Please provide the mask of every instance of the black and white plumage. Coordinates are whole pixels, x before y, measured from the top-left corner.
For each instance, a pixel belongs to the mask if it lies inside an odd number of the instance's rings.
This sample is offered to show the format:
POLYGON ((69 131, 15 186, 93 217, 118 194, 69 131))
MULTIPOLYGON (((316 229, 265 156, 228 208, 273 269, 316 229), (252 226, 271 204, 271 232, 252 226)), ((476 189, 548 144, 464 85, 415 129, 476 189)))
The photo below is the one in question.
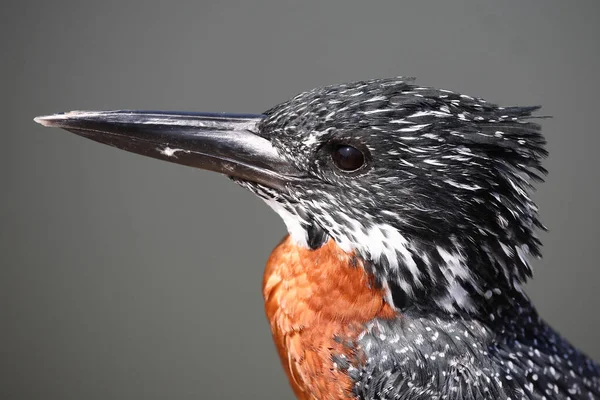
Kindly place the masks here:
POLYGON ((600 396, 600 367, 569 344, 541 320, 521 287, 532 274, 527 257, 540 257, 540 243, 534 231, 541 226, 535 205, 529 196, 533 181, 542 181, 545 140, 531 113, 540 107, 500 107, 477 98, 416 85, 412 79, 392 78, 330 86, 303 93, 267 111, 256 132, 269 140, 287 160, 311 178, 288 186, 284 193, 245 181, 237 181, 266 200, 283 218, 292 237, 303 246, 318 247, 331 237, 345 250, 356 252, 388 293, 388 299, 403 315, 394 321, 372 321, 357 343, 347 343, 363 356, 352 361, 333 354, 337 366, 346 370, 355 382, 355 394, 363 399, 590 399, 600 396), (365 166, 349 174, 332 166, 332 146, 349 144, 365 154, 365 166))
POLYGON ((331 366, 347 374, 352 379, 354 395, 360 399, 437 399, 592 399, 600 397, 600 366, 573 347, 540 318, 521 287, 532 274, 527 258, 540 256, 540 243, 534 232, 543 227, 538 219, 536 207, 529 195, 533 182, 542 180, 545 141, 532 113, 539 107, 500 107, 470 96, 416 85, 412 79, 388 78, 330 86, 306 92, 259 115, 234 115, 157 112, 76 112, 36 118, 43 125, 60 127, 94 140, 148 156, 224 173, 265 200, 283 219, 293 240, 300 246, 317 249, 332 238, 343 251, 352 252, 384 292, 388 303, 398 312, 395 319, 369 321, 357 338, 335 337, 352 356, 331 352, 331 366))
POLYGON ((531 274, 527 255, 539 256, 539 242, 533 230, 540 226, 535 205, 527 194, 531 179, 541 179, 535 172, 545 172, 539 161, 546 153, 539 125, 529 121, 534 107, 499 108, 482 100, 445 91, 416 86, 411 81, 399 78, 326 87, 304 93, 268 111, 258 130, 293 164, 312 178, 290 184, 286 193, 261 190, 259 194, 279 210, 284 209, 292 215, 285 215, 291 234, 298 242, 308 244, 331 236, 342 249, 357 252, 368 264, 381 283, 391 285, 394 293, 412 300, 410 304, 452 312, 461 311, 479 314, 487 310, 487 300, 495 292, 520 292, 520 286, 531 274), (341 172, 332 165, 330 148, 338 143, 351 144, 366 154, 367 162, 364 168, 352 173, 341 172))

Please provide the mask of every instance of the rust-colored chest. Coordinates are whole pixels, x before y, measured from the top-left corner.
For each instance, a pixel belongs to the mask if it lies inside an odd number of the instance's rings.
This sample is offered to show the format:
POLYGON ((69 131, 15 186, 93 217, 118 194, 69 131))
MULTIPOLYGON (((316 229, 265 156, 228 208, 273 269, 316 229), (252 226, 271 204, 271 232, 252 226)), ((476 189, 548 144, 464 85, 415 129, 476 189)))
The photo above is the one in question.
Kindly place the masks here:
POLYGON ((348 354, 349 350, 336 341, 336 337, 348 340, 354 340, 362 330, 365 323, 375 318, 394 318, 395 312, 384 300, 384 291, 374 286, 372 280, 355 258, 339 249, 334 242, 330 241, 316 251, 296 246, 288 235, 275 249, 268 260, 263 280, 263 292, 266 312, 280 357, 296 396, 300 399, 352 399, 352 382, 344 372, 335 368, 331 354, 348 354))

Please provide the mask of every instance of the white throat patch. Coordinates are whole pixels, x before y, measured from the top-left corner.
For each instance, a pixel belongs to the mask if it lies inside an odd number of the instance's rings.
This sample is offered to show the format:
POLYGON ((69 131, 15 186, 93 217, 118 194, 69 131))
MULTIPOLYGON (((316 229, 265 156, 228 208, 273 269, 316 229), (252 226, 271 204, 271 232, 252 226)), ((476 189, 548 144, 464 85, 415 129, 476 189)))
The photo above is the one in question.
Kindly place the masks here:
POLYGON ((299 246, 309 248, 308 241, 308 233, 302 225, 302 220, 299 216, 292 213, 286 209, 279 203, 276 200, 263 198, 263 199, 282 219, 292 240, 299 246))

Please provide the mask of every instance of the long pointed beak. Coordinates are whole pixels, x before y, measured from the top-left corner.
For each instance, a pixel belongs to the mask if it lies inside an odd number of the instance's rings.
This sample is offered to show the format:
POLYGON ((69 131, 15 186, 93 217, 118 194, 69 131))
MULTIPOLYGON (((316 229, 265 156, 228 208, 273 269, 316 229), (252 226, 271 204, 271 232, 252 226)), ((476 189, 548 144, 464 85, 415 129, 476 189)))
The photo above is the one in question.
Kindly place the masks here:
POLYGON ((66 113, 38 117, 33 119, 44 126, 61 128, 81 136, 131 152, 176 163, 221 173, 281 190, 288 182, 301 178, 302 173, 282 158, 268 140, 254 133, 263 115, 212 114, 152 111, 74 111, 66 113))

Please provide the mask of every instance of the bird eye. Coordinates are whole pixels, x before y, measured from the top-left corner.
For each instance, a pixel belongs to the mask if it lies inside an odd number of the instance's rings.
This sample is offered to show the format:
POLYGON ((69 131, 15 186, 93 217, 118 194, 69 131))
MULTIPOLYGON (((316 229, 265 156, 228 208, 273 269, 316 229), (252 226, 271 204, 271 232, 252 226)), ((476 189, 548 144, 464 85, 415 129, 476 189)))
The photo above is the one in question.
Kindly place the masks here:
POLYGON ((359 150, 354 147, 347 145, 339 145, 334 148, 332 154, 332 158, 336 166, 340 169, 344 171, 354 171, 358 169, 364 165, 365 161, 365 157, 363 153, 359 150))

